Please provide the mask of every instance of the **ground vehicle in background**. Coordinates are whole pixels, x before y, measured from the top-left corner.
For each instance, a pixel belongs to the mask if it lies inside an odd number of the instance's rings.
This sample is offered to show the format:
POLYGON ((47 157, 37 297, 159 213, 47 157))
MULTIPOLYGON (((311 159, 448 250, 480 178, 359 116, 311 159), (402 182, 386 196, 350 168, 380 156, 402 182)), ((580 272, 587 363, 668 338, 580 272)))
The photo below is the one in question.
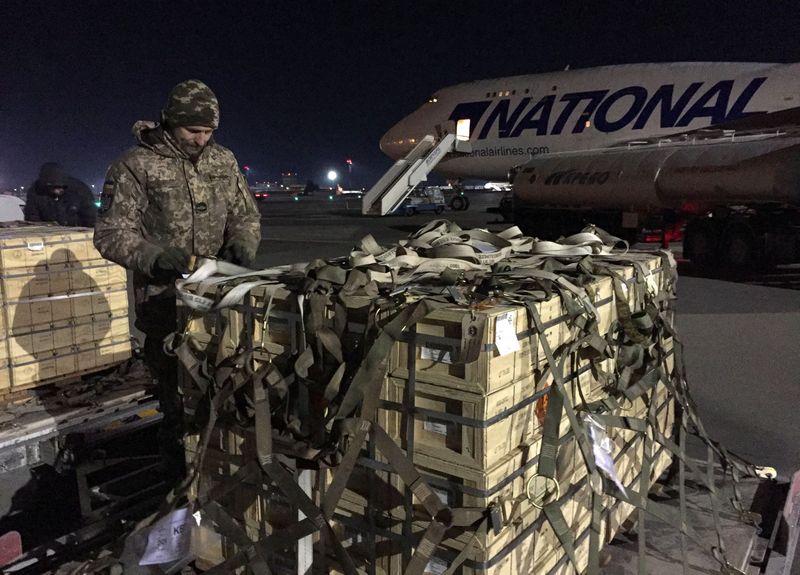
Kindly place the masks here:
POLYGON ((430 213, 441 214, 445 209, 446 205, 444 195, 441 189, 435 186, 413 190, 397 209, 395 213, 403 214, 409 216, 419 213, 430 213))
POLYGON ((682 231, 684 257, 702 265, 722 265, 731 268, 768 264, 786 264, 800 261, 800 128, 785 128, 772 133, 737 131, 706 131, 676 140, 657 139, 619 148, 542 155, 522 166, 514 177, 513 221, 543 237, 558 237, 585 223, 594 223, 627 240, 656 239, 655 230, 661 230, 664 241, 680 239, 682 231))

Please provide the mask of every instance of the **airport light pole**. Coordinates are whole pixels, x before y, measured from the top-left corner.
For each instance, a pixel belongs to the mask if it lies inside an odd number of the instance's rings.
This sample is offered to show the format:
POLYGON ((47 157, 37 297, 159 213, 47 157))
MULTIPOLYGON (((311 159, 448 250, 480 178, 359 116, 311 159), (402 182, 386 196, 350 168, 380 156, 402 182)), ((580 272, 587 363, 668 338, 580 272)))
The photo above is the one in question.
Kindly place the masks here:
POLYGON ((353 190, 352 181, 352 167, 353 163, 352 159, 348 158, 346 161, 347 166, 348 170, 348 189, 353 190))
POLYGON ((338 173, 334 170, 329 170, 327 174, 327 177, 330 182, 331 190, 333 193, 334 189, 334 184, 338 177, 338 173))

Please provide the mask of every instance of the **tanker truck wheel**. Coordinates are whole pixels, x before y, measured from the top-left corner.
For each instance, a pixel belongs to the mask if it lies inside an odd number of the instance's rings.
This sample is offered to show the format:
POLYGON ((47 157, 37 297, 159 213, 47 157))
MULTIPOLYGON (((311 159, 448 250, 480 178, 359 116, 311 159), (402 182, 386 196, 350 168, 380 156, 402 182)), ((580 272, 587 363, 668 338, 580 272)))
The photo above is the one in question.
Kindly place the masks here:
POLYGON ((701 219, 690 222, 687 226, 684 239, 684 256, 696 264, 705 267, 712 267, 719 262, 719 245, 720 241, 717 227, 707 219, 701 219))
POLYGON ((753 267, 759 263, 759 259, 757 255, 757 240, 750 227, 743 223, 735 223, 727 226, 722 238, 721 245, 722 259, 726 266, 734 270, 745 270, 753 267))

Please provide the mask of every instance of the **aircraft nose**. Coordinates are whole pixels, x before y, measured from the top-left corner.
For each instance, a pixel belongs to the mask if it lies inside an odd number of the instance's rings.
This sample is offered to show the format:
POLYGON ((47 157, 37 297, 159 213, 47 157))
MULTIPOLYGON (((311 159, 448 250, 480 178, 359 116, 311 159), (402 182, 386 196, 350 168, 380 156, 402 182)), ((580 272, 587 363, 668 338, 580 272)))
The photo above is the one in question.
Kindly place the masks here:
POLYGON ((392 159, 397 160, 405 156, 410 147, 407 143, 402 131, 397 127, 400 125, 395 125, 383 135, 379 144, 381 151, 392 159))
POLYGON ((395 160, 401 159, 407 156, 410 151, 418 144, 425 133, 425 130, 420 128, 421 122, 412 114, 396 124, 385 133, 380 141, 380 148, 386 155, 395 160))

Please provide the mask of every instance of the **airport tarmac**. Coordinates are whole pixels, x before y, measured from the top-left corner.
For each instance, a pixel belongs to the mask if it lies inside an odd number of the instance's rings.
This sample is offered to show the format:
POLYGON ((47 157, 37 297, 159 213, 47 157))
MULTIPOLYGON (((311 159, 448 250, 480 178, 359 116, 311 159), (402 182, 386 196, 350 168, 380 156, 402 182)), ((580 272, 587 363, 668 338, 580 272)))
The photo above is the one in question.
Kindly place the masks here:
MULTIPOLYGON (((708 432, 731 450, 756 463, 776 467, 781 478, 788 479, 800 466, 800 344, 800 290, 761 286, 682 275, 678 283, 677 326, 686 347, 685 355, 689 382, 708 432)), ((439 217, 430 214, 410 216, 361 217, 359 199, 332 199, 325 193, 293 200, 288 196, 274 196, 261 203, 263 240, 256 263, 259 268, 345 255, 365 235, 372 234, 379 243, 391 243, 403 238, 432 219, 438 217, 454 221, 463 228, 485 227, 495 231, 508 227, 497 215, 485 213, 487 207, 497 205, 502 193, 470 193, 470 210, 459 212, 447 211, 439 217)))

